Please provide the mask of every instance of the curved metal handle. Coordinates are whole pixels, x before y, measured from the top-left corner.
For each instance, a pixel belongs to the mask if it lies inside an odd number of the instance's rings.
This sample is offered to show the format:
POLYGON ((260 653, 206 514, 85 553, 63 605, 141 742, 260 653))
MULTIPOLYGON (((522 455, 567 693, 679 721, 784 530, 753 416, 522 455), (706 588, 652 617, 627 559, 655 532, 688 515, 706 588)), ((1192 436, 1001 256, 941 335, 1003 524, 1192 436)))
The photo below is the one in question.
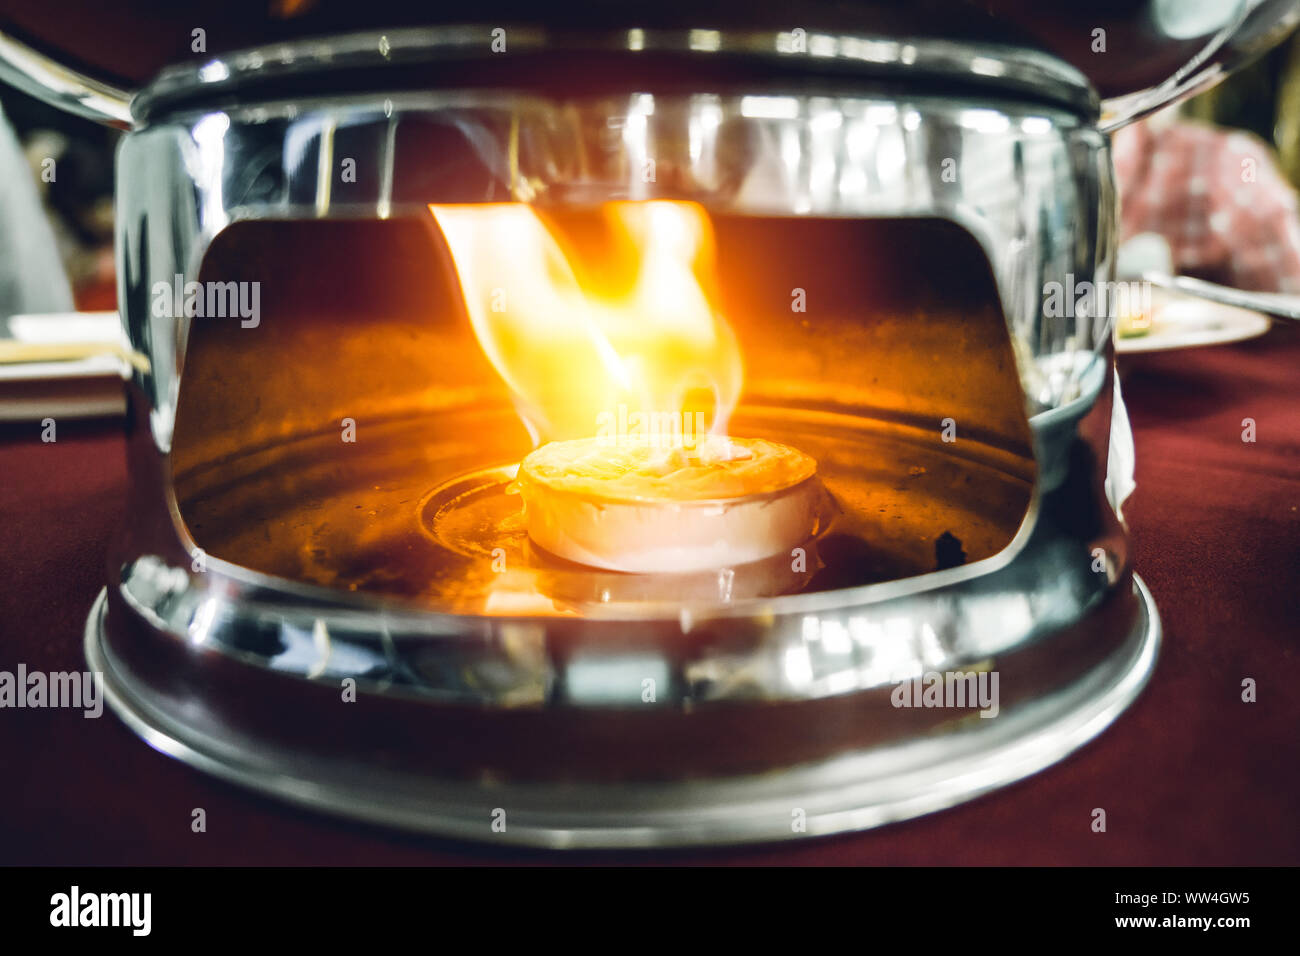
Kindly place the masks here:
MULTIPOLYGON (((1223 26, 1215 32, 1202 50, 1189 62, 1157 86, 1104 101, 1102 118, 1098 127, 1104 132, 1109 132, 1213 86, 1250 61, 1278 44, 1300 23, 1300 3, 1295 0, 1241 0, 1235 12, 1227 11, 1223 26)), ((1168 8, 1188 14, 1171 3, 1168 8)))
POLYGON ((1208 301, 1252 310, 1280 318, 1300 320, 1300 295, 1245 291, 1186 276, 1173 276, 1147 271, 1142 278, 1155 285, 1208 301))
POLYGON ((0 32, 0 79, 26 93, 67 112, 119 128, 125 129, 131 127, 130 93, 103 83, 62 65, 0 32))

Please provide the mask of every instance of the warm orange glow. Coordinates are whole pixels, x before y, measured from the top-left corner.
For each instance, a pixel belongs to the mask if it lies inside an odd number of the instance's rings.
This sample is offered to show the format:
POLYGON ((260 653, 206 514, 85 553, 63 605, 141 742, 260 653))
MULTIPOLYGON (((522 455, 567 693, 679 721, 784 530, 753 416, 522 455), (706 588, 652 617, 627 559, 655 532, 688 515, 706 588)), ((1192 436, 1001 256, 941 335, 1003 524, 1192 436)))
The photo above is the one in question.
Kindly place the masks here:
POLYGON ((517 397, 521 413, 538 442, 653 430, 657 432, 689 410, 682 430, 688 442, 694 439, 700 394, 711 394, 703 424, 713 433, 723 433, 742 384, 742 366, 735 336, 713 305, 707 290, 713 283, 714 249, 712 228, 705 210, 696 203, 668 201, 606 202, 599 210, 604 244, 603 270, 529 205, 517 203, 430 206, 450 249, 474 330, 487 356, 517 397), (598 288, 617 284, 603 280, 624 275, 630 279, 616 293, 598 288))

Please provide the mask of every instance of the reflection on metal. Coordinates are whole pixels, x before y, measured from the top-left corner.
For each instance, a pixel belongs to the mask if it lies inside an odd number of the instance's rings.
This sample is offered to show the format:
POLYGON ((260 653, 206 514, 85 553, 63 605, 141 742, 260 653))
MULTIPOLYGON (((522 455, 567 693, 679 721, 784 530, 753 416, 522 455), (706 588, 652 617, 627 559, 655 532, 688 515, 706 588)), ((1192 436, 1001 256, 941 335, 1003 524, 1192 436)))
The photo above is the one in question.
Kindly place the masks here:
POLYGON ((1205 44, 1190 61, 1157 85, 1105 101, 1100 128, 1106 133, 1211 87, 1282 41, 1300 22, 1300 4, 1293 0, 1237 0, 1231 3, 1218 0, 1159 0, 1153 5, 1154 29, 1161 35, 1176 39, 1207 35, 1205 44))
MULTIPOLYGON (((857 96, 782 96, 657 95, 609 96, 569 100, 502 93, 396 94, 261 105, 161 118, 123 143, 120 162, 118 250, 124 294, 139 295, 136 277, 192 279, 208 243, 230 222, 243 219, 390 216, 423 213, 428 203, 524 199, 541 204, 589 203, 621 198, 687 198, 720 213, 846 217, 942 216, 967 227, 983 245, 1001 292, 1032 412, 1076 398, 1085 361, 1110 339, 1105 321, 1084 316, 1044 318, 1040 302, 1047 283, 1106 279, 1112 264, 1109 231, 1114 191, 1103 137, 1078 116, 1041 107, 917 95, 899 101, 857 96), (357 166, 380 174, 342 185, 333 144, 346 129, 357 166), (396 177, 398 168, 423 170, 418 184, 396 177), (642 173, 651 154, 659 170, 651 182, 642 173), (254 181, 247 171, 260 164, 265 173, 254 181)), ((143 300, 122 310, 132 344, 154 359, 152 373, 135 379, 157 411, 158 442, 165 447, 182 353, 171 354, 165 336, 184 341, 186 329, 156 328, 143 300)))
MULTIPOLYGON (((870 828, 941 810, 1040 771, 1089 742, 1113 723, 1144 687, 1154 667, 1161 638, 1160 622, 1145 584, 1133 578, 1139 611, 1111 656, 1086 677, 1020 709, 952 731, 770 773, 661 781, 630 780, 582 784, 501 779, 493 775, 470 780, 361 765, 341 752, 303 766, 303 752, 184 719, 158 706, 160 698, 119 661, 105 631, 105 600, 102 594, 87 622, 85 644, 88 666, 104 675, 105 701, 149 745, 202 771, 301 806, 384 825, 470 840, 487 840, 554 849, 658 847, 792 840, 870 828), (494 807, 509 806, 509 826, 499 834, 488 830, 494 807)), ((744 741, 735 735, 708 739, 716 765, 727 762, 744 741)), ((397 731, 406 737, 437 730, 411 722, 397 731)), ((572 741, 552 737, 552 755, 572 741)), ((801 730, 817 734, 816 725, 801 730)))
MULTIPOLYGON (((310 41, 171 71, 136 102, 149 125, 125 138, 119 160, 118 250, 122 313, 132 347, 151 360, 132 377, 131 532, 116 543, 116 576, 87 626, 87 656, 106 674, 110 705, 153 745, 199 767, 301 803, 433 832, 487 838, 483 804, 513 806, 507 839, 549 846, 652 845, 768 839, 862 828, 941 808, 1041 769, 1102 731, 1150 675, 1160 630, 1149 597, 1133 576, 1126 538, 1101 490, 1110 417, 1109 329, 1094 315, 1043 316, 1046 283, 1110 278, 1114 195, 1105 138, 1093 127, 1095 100, 1078 74, 1049 57, 1019 51, 845 37, 710 33, 687 43, 704 56, 747 51, 840 62, 850 69, 824 92, 664 93, 580 94, 382 90, 346 96, 241 102, 241 93, 288 72, 371 62, 375 38, 310 41), (551 211, 628 197, 693 199, 719 219, 920 219, 958 231, 983 254, 977 300, 930 320, 900 321, 890 342, 908 344, 910 382, 839 379, 822 369, 868 330, 850 315, 814 348, 787 349, 797 316, 762 351, 785 362, 738 412, 824 445, 851 490, 883 486, 884 501, 917 503, 894 535, 900 552, 913 548, 908 573, 793 594, 740 575, 706 581, 686 614, 680 595, 556 573, 532 578, 541 596, 580 605, 589 613, 455 613, 399 586, 411 564, 396 559, 345 569, 330 557, 369 558, 357 528, 379 535, 393 522, 344 522, 320 488, 358 479, 419 537, 420 495, 371 478, 375 469, 482 468, 482 448, 512 439, 505 414, 451 370, 410 404, 377 380, 375 413, 347 470, 312 452, 338 425, 303 398, 339 367, 265 347, 277 326, 263 322, 243 348, 150 309, 152 284, 249 264, 222 247, 245 220, 306 220, 324 230, 343 220, 428 219, 427 204, 529 200, 551 211), (997 669, 1004 693, 997 719, 890 705, 891 682, 932 670, 997 669), (238 393, 253 368, 288 402, 284 415, 240 417, 242 447, 205 446, 180 424, 188 413, 238 393), (190 570, 195 544, 227 532, 214 505, 231 503, 262 536, 260 556, 278 570, 276 547, 311 572, 293 580, 208 553, 205 571, 190 570), (955 449, 934 439, 945 381, 960 375, 976 417, 955 449), (915 533, 925 509, 956 523, 972 561, 934 571, 934 541, 915 533), (853 78, 963 76, 970 94, 883 93, 853 78), (932 495, 889 489, 906 451, 934 480, 932 495), (445 447, 414 438, 461 413, 466 424, 445 447), (258 467, 296 456, 303 469, 276 487, 258 467), (343 138, 365 176, 341 182, 336 169, 343 138), (975 370, 932 360, 958 337, 975 370), (310 547, 310 534, 341 535, 332 555, 310 547), (355 679, 363 703, 340 704, 342 679, 355 679), (791 807, 807 810, 806 830, 791 829, 791 807), (855 384, 880 403, 852 403, 855 384)), ((447 31, 389 32, 385 61, 415 63, 472 40, 447 31)), ((395 378, 400 348, 348 375, 395 378)), ((941 286, 953 260, 916 258, 920 276, 941 286)), ((618 41, 653 49, 684 41, 648 31, 618 41)), ((545 38, 519 33, 511 49, 541 48, 545 38)), ((822 541, 808 567, 833 566, 822 541)))
MULTIPOLYGON (((852 78, 895 74, 913 81, 937 78, 978 83, 994 80, 1000 89, 1095 115, 1097 99, 1081 73, 1060 60, 1034 49, 1000 44, 977 44, 930 38, 905 43, 894 39, 823 32, 794 36, 791 32, 754 30, 660 29, 558 31, 532 27, 510 28, 511 55, 543 52, 557 56, 620 52, 682 54, 705 58, 744 57, 759 65, 801 63, 810 69, 831 67, 852 78)), ((475 61, 493 57, 483 39, 488 31, 479 25, 399 29, 382 34, 364 32, 312 39, 225 54, 202 67, 186 64, 168 68, 133 101, 137 114, 144 118, 182 100, 238 92, 283 78, 327 70, 341 72, 378 66, 475 61)))
POLYGON ((28 94, 76 115, 121 128, 128 128, 132 122, 129 93, 92 79, 58 63, 0 32, 0 82, 8 83, 28 94))

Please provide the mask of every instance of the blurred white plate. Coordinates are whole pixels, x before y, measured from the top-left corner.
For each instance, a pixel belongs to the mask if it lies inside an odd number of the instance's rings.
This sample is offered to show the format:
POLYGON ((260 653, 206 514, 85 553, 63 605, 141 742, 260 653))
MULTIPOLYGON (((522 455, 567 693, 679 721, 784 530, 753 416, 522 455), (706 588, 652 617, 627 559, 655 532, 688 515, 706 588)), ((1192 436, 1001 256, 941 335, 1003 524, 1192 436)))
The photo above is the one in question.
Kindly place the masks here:
POLYGON ((126 365, 121 353, 123 337, 117 312, 99 312, 38 315, 17 315, 0 324, 0 348, 0 355, 39 353, 44 349, 68 349, 69 358, 26 361, 0 361, 0 421, 38 421, 47 417, 56 419, 114 416, 125 413, 123 381, 126 365))
POLYGON ((1225 344, 1247 340, 1264 334, 1270 328, 1270 319, 1261 313, 1184 296, 1152 290, 1154 316, 1151 329, 1146 335, 1134 337, 1116 337, 1117 354, 1131 354, 1225 344))

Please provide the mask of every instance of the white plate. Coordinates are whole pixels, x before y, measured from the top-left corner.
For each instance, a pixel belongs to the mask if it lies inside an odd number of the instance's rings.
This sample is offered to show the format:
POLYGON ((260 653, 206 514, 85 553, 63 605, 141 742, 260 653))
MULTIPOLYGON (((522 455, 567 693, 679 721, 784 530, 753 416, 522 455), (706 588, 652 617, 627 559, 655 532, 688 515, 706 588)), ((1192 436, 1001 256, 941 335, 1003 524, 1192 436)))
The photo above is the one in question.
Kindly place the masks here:
POLYGON ((1270 328, 1270 319, 1262 313, 1153 289, 1154 316, 1151 331, 1143 336, 1127 338, 1116 337, 1116 351, 1120 354, 1133 354, 1232 343, 1258 337, 1270 328))
MULTIPOLYGON (((45 418, 84 418, 122 415, 126 409, 122 382, 126 365, 121 356, 110 352, 70 360, 0 363, 0 421, 39 421, 45 418)), ((12 316, 8 321, 10 336, 0 340, 41 345, 56 345, 70 343, 102 343, 109 349, 123 340, 117 312, 12 316)))

